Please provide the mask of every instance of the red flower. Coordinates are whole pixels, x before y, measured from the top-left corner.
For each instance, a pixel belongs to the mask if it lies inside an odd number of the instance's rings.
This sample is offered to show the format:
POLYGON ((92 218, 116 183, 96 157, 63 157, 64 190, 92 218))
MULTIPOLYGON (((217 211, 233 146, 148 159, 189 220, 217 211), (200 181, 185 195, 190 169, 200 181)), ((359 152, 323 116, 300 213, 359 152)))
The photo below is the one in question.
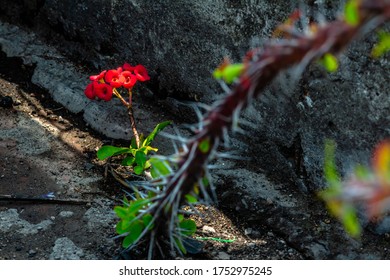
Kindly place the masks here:
POLYGON ((88 98, 92 100, 95 99, 96 95, 94 88, 94 83, 89 83, 91 84, 88 84, 84 92, 87 97, 88 98))
POLYGON ((130 65, 129 63, 124 63, 123 68, 123 70, 133 72, 135 67, 130 65))
POLYGON ((150 78, 145 67, 142 65, 138 65, 134 67, 134 73, 138 80, 142 82, 150 80, 150 78))
POLYGON ((128 89, 133 87, 137 81, 137 79, 135 75, 134 75, 129 71, 125 71, 121 73, 121 78, 122 76, 124 81, 123 83, 123 87, 128 89))
POLYGON ((110 84, 110 86, 114 87, 115 88, 121 87, 124 81, 124 79, 120 74, 119 67, 118 70, 109 70, 105 75, 105 81, 110 84))
POLYGON ((110 85, 102 83, 95 83, 94 86, 95 93, 97 97, 101 99, 106 101, 110 101, 112 98, 113 93, 113 89, 110 85))
POLYGON ((90 80, 94 81, 98 81, 104 78, 104 76, 107 71, 108 70, 106 70, 102 71, 99 75, 90 76, 90 80))

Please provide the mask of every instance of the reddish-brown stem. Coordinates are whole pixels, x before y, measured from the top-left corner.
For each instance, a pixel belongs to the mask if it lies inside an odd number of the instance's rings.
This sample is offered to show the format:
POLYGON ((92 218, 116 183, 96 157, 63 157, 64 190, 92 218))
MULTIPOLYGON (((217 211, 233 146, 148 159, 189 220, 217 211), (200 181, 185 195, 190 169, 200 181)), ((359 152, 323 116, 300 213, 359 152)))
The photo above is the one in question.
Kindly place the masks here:
POLYGON ((132 105, 132 91, 133 90, 129 89, 129 102, 126 101, 117 90, 115 87, 113 90, 113 94, 117 97, 118 97, 124 106, 126 106, 128 113, 133 134, 134 135, 137 147, 138 149, 140 146, 140 140, 138 132, 136 126, 132 105))
POLYGON ((133 109, 131 105, 130 105, 128 106, 127 107, 128 113, 130 120, 130 122, 133 134, 134 135, 137 147, 138 149, 140 146, 140 140, 139 135, 137 130, 135 121, 133 111, 133 109))

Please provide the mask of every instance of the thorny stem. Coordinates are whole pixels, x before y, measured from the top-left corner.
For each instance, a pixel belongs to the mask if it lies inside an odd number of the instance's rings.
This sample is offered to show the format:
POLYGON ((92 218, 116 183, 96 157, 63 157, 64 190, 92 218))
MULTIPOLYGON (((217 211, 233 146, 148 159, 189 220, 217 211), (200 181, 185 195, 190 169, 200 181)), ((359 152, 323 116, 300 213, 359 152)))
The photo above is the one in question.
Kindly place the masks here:
POLYGON ((118 97, 122 104, 126 106, 128 113, 133 134, 134 135, 137 147, 138 149, 140 146, 140 140, 138 132, 136 126, 133 110, 132 105, 132 91, 133 90, 129 89, 129 102, 126 101, 117 90, 115 87, 113 90, 113 94, 117 97, 118 97))
MULTIPOLYGON (((263 91, 280 72, 297 64, 303 69, 310 63, 321 58, 325 53, 338 53, 351 42, 357 34, 362 33, 374 18, 378 21, 375 27, 390 19, 390 3, 386 0, 366 0, 361 2, 359 10, 360 18, 360 23, 353 27, 342 20, 337 20, 322 27, 319 27, 317 32, 308 36, 303 35, 293 36, 291 40, 282 42, 278 44, 270 44, 265 46, 262 51, 248 55, 245 69, 239 81, 231 90, 229 95, 209 112, 203 120, 205 125, 187 145, 187 152, 181 155, 176 173, 167 178, 166 188, 161 196, 160 205, 152 212, 156 222, 154 231, 170 230, 169 225, 172 219, 173 203, 177 198, 181 203, 184 196, 192 191, 197 181, 204 176, 207 163, 212 159, 215 150, 223 134, 223 128, 235 126, 240 111, 254 98, 258 97, 263 91), (199 144, 206 140, 211 148, 207 150, 201 149, 199 144)), ((172 231, 167 234, 172 236, 172 231)))

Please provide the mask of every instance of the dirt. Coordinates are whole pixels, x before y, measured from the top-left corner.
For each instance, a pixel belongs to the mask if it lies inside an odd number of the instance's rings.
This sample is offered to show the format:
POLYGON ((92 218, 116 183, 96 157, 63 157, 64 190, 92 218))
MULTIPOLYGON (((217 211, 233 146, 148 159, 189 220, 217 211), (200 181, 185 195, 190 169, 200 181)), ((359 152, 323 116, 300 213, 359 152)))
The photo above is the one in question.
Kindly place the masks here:
MULTIPOLYGON (((33 69, 22 65, 18 59, 10 59, 1 54, 0 59, 0 130, 4 132, 0 138, 0 217, 2 221, 0 228, 0 259, 104 259, 145 258, 142 254, 122 252, 119 239, 114 239, 116 218, 112 217, 99 223, 92 231, 86 214, 88 211, 105 213, 120 203, 123 192, 119 183, 109 176, 104 178, 104 165, 96 160, 96 150, 105 142, 120 144, 97 133, 87 126, 81 116, 68 112, 65 108, 53 101, 48 93, 30 82, 33 69), (55 195, 55 201, 38 200, 49 193, 55 195), (85 183, 86 178, 90 178, 92 182, 85 183), (40 128, 35 129, 32 125, 40 128)), ((213 206, 202 206, 199 210, 205 218, 194 217, 198 227, 195 238, 204 238, 197 243, 202 249, 197 253, 184 256, 185 259, 301 259, 303 255, 288 246, 284 240, 265 228, 260 231, 249 224, 228 216, 213 206)))

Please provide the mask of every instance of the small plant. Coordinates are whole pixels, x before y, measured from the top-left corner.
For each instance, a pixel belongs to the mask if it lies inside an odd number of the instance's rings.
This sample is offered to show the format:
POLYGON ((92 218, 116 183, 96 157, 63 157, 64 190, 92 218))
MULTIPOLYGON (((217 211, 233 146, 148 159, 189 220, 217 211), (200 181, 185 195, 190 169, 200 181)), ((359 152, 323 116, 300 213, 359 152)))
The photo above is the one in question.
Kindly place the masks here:
POLYGON ((132 166, 135 174, 139 175, 143 173, 145 169, 150 168, 150 163, 148 157, 148 153, 152 151, 157 153, 158 149, 150 146, 158 133, 172 122, 166 121, 157 125, 151 133, 144 139, 143 135, 138 133, 134 116, 132 103, 133 92, 133 88, 138 81, 143 82, 148 81, 150 78, 145 67, 141 65, 132 66, 126 62, 122 67, 118 67, 117 69, 105 70, 98 75, 90 76, 91 83, 85 88, 85 94, 90 100, 100 99, 106 101, 110 101, 113 96, 117 97, 127 109, 133 134, 133 138, 129 147, 119 147, 107 145, 100 148, 97 153, 98 160, 104 160, 111 157, 121 155, 127 155, 121 160, 121 165, 126 166, 132 166), (127 93, 128 100, 123 99, 121 92, 127 93))
POLYGON ((150 161, 148 157, 148 153, 152 151, 157 153, 158 149, 150 146, 152 142, 159 132, 172 123, 169 121, 165 121, 165 122, 158 124, 150 134, 144 139, 142 133, 139 137, 139 146, 136 142, 134 137, 129 148, 123 147, 119 147, 107 145, 103 146, 98 150, 97 154, 98 160, 104 160, 111 157, 121 155, 126 155, 126 157, 122 159, 121 164, 123 166, 133 166, 133 170, 135 174, 139 175, 143 173, 145 169, 147 169, 151 167, 150 161))

